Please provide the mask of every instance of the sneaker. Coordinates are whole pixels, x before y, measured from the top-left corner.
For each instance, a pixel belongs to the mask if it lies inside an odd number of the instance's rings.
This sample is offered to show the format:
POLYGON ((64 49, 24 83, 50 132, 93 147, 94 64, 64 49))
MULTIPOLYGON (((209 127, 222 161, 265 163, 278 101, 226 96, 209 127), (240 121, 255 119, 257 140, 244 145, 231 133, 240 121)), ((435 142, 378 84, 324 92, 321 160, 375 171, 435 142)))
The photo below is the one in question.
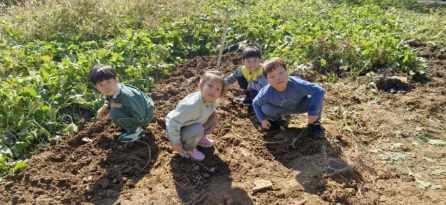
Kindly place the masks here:
POLYGON ((198 144, 198 146, 200 146, 206 148, 212 147, 214 143, 214 140, 208 138, 206 134, 205 136, 201 138, 198 144))
POLYGON ((133 142, 140 139, 141 135, 141 134, 143 131, 144 130, 140 127, 139 127, 134 131, 136 132, 131 133, 124 132, 126 133, 124 133, 119 136, 118 140, 122 142, 133 142))
POLYGON ((324 130, 320 124, 321 123, 311 123, 313 124, 308 124, 307 128, 309 132, 309 135, 315 138, 323 138, 325 134, 324 135, 324 130))
POLYGON ((195 148, 195 150, 194 148, 190 154, 189 154, 191 159, 196 161, 200 161, 204 160, 205 156, 204 154, 195 148))

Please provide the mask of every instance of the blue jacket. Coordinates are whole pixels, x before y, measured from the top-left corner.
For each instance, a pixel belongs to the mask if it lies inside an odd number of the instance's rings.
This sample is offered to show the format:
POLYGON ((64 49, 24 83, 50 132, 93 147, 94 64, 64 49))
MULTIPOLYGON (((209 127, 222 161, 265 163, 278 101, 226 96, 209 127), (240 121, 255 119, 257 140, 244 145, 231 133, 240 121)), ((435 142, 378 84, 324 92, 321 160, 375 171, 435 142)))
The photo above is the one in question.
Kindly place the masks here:
POLYGON ((266 117, 261 108, 262 105, 269 104, 273 106, 279 107, 291 110, 299 105, 304 99, 310 98, 309 106, 308 111, 308 115, 313 116, 317 116, 320 112, 322 107, 323 99, 325 92, 323 88, 316 84, 309 82, 297 77, 293 76, 289 76, 288 81, 287 88, 283 92, 279 92, 270 85, 269 84, 261 89, 258 94, 255 98, 253 102, 253 107, 257 118, 259 122, 263 121, 266 117))

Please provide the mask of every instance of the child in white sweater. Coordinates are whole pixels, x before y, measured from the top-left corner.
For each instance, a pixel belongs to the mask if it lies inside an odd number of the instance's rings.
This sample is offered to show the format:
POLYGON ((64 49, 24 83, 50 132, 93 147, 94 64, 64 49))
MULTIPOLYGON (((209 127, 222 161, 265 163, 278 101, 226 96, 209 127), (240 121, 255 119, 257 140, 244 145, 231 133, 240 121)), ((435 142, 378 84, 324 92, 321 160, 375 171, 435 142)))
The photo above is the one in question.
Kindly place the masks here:
POLYGON ((203 153, 196 149, 197 146, 208 147, 213 146, 213 140, 209 139, 207 135, 211 133, 218 123, 218 118, 216 112, 215 113, 217 105, 216 100, 221 97, 224 91, 224 81, 223 77, 219 72, 213 71, 207 71, 202 77, 199 83, 200 90, 190 94, 181 100, 176 107, 176 109, 169 112, 166 118, 166 123, 167 135, 175 151, 179 152, 181 156, 189 158, 198 161, 202 161, 205 157, 203 153))

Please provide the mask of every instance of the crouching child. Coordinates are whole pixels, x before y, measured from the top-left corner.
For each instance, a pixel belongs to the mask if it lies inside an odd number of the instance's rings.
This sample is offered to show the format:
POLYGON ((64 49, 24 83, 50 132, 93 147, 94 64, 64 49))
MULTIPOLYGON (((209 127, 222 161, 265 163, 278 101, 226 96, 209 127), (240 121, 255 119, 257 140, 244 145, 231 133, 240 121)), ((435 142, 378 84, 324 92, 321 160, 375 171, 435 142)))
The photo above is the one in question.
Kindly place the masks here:
POLYGON ((287 125, 287 117, 292 114, 308 113, 308 119, 307 123, 310 134, 316 137, 323 137, 323 132, 320 123, 324 97, 325 93, 324 89, 319 85, 307 81, 295 76, 289 76, 284 61, 279 58, 274 58, 264 63, 264 72, 267 77, 268 85, 262 88, 256 97, 253 102, 253 107, 257 118, 260 123, 262 128, 266 130, 271 129, 276 129, 287 125))
POLYGON ((146 95, 136 87, 119 83, 115 70, 111 66, 105 65, 95 65, 90 72, 90 81, 94 84, 96 89, 105 97, 105 104, 97 111, 97 119, 110 119, 121 128, 125 131, 118 138, 120 141, 127 142, 138 140, 141 136, 143 132, 143 128, 151 121, 154 115, 154 104, 151 98, 146 95))
POLYGON ((178 152, 181 156, 197 161, 202 161, 205 157, 205 155, 197 149, 197 146, 206 147, 213 147, 214 141, 208 137, 217 125, 218 123, 218 117, 216 112, 217 104, 217 99, 223 95, 224 87, 224 82, 223 77, 219 72, 213 71, 208 71, 201 77, 199 84, 199 90, 184 97, 178 104, 175 109, 168 113, 166 117, 166 122, 167 136, 171 143, 174 150, 178 152))

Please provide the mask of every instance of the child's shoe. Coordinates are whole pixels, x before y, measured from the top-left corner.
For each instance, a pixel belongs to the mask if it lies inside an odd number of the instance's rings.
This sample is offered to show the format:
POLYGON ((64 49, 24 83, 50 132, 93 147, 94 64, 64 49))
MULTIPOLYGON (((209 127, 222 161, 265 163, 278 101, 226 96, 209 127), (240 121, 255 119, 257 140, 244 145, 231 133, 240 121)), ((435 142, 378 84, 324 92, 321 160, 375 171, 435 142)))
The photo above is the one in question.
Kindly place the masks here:
POLYGON ((205 156, 204 154, 195 148, 195 150, 194 148, 190 154, 190 158, 195 161, 200 161, 204 160, 205 156))
POLYGON ((205 136, 202 137, 199 142, 198 145, 199 146, 207 148, 212 147, 214 143, 214 140, 208 138, 206 134, 205 136))
POLYGON ((325 133, 324 130, 320 124, 320 123, 317 122, 317 123, 308 124, 307 128, 309 132, 309 135, 315 138, 323 138, 325 137, 325 133))
POLYGON ((122 142, 133 142, 140 139, 141 135, 141 134, 143 131, 144 130, 140 127, 139 127, 134 131, 136 132, 131 133, 124 132, 126 133, 124 133, 119 136, 118 140, 122 142))

